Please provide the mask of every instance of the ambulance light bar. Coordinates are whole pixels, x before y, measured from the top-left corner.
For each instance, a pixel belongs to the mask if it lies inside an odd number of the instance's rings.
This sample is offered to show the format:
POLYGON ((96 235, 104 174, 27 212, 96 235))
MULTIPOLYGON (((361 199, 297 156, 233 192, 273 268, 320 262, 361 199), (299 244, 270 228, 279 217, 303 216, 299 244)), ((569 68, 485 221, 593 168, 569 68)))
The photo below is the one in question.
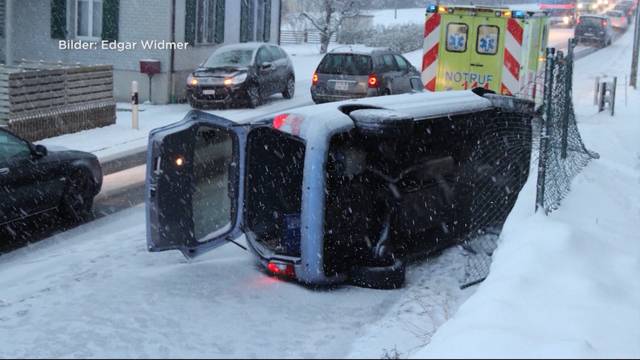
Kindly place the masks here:
POLYGON ((512 12, 512 16, 513 18, 524 19, 526 17, 526 13, 524 11, 520 10, 516 10, 512 12))
POLYGON ((427 13, 434 13, 436 12, 438 7, 434 4, 430 4, 429 6, 428 4, 427 10, 426 8, 427 13))

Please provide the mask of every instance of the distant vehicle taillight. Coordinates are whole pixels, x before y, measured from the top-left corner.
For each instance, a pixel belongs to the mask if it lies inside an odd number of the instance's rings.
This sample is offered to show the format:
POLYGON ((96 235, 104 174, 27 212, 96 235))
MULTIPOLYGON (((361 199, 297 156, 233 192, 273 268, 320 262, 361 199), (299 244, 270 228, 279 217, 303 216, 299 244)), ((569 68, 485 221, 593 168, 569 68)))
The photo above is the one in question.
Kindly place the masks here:
POLYGON ((602 26, 605 27, 606 27, 608 23, 606 22, 608 21, 604 20, 602 22, 602 26))
POLYGON ((267 268, 269 272, 275 275, 282 276, 291 277, 295 277, 295 270, 293 265, 284 263, 271 261, 267 264, 267 268))
POLYGON ((378 88, 379 86, 379 82, 376 74, 370 74, 368 80, 368 87, 371 88, 378 88))
POLYGON ((312 79, 312 85, 317 85, 318 81, 318 77, 317 73, 314 73, 312 79))

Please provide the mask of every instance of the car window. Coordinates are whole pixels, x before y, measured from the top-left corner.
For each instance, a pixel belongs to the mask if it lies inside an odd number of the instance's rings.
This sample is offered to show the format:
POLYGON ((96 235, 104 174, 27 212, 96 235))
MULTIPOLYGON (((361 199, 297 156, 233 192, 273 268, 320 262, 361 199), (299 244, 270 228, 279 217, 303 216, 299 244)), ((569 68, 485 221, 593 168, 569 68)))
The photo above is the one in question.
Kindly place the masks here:
POLYGON ((213 67, 236 66, 246 66, 250 65, 252 60, 253 50, 249 49, 225 49, 223 48, 213 53, 207 60, 204 65, 206 67, 213 67))
POLYGON ((467 48, 468 30, 468 25, 460 23, 448 23, 446 31, 446 37, 447 41, 446 46, 446 50, 450 52, 465 52, 467 48))
POLYGON ((580 20, 580 24, 584 26, 591 26, 600 27, 606 24, 604 19, 595 17, 581 17, 580 20))
POLYGON ((361 76, 370 74, 372 70, 372 64, 371 57, 366 55, 346 54, 328 54, 323 59, 318 67, 317 72, 323 74, 359 75, 361 76))
POLYGON ((283 58, 283 54, 281 52, 277 47, 273 46, 269 46, 267 47, 273 60, 278 60, 283 58))
POLYGON ((493 25, 479 25, 477 33, 478 35, 476 45, 476 53, 483 55, 493 55, 497 54, 498 50, 499 37, 500 33, 499 28, 493 25))
POLYGON ((27 157, 31 154, 29 147, 26 142, 22 140, 17 138, 6 132, 0 130, 0 163, 9 161, 9 160, 23 157, 27 157))
POLYGON ((270 51, 268 51, 266 47, 261 47, 258 51, 256 58, 256 63, 258 64, 262 64, 273 61, 273 59, 270 51))
POLYGON ((394 59, 394 56, 390 54, 386 54, 382 56, 383 66, 382 65, 383 72, 392 71, 398 71, 398 66, 394 59))
POLYGON ((394 57, 398 66, 399 70, 403 71, 407 71, 409 69, 409 65, 405 59, 401 56, 397 55, 394 55, 394 57))

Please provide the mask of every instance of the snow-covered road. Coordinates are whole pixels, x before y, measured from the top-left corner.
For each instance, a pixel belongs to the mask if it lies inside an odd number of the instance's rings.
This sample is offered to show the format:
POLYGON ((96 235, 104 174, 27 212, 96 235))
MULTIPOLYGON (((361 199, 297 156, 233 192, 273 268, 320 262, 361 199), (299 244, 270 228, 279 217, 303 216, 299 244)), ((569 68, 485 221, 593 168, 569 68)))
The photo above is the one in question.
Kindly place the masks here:
POLYGON ((233 245, 228 245, 189 263, 177 252, 151 254, 146 251, 143 207, 136 207, 80 227, 37 244, 0 257, 0 358, 15 357, 256 357, 273 356, 296 357, 343 357, 353 352, 374 357, 381 357, 385 349, 404 353, 425 343, 438 326, 448 319, 472 291, 458 290, 458 279, 462 277, 463 252, 457 248, 409 268, 407 288, 397 291, 380 291, 350 287, 316 290, 266 277, 254 264, 253 257, 233 245), (393 306, 402 324, 383 321, 393 306), (368 326, 380 321, 389 332, 370 331, 368 326))

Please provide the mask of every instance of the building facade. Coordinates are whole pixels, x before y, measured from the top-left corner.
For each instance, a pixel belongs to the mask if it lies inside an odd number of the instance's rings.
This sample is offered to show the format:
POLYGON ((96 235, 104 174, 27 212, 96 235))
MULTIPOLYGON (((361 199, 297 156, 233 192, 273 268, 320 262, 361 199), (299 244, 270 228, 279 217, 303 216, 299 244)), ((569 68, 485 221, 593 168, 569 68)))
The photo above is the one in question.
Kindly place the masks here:
POLYGON ((0 63, 12 65, 24 60, 33 61, 114 65, 114 93, 118 101, 129 101, 132 80, 139 81, 141 101, 148 99, 148 77, 140 72, 139 61, 143 59, 160 60, 161 72, 152 78, 153 103, 166 103, 183 100, 187 75, 221 45, 252 41, 277 43, 279 38, 280 10, 280 0, 31 0, 0 0, 0 63), (63 47, 71 41, 97 42, 97 49, 70 49, 63 47), (165 48, 160 44, 189 43, 185 50, 165 48), (114 42, 113 49, 101 49, 102 40, 114 42), (144 49, 142 43, 150 44, 155 41, 155 46, 144 49))

